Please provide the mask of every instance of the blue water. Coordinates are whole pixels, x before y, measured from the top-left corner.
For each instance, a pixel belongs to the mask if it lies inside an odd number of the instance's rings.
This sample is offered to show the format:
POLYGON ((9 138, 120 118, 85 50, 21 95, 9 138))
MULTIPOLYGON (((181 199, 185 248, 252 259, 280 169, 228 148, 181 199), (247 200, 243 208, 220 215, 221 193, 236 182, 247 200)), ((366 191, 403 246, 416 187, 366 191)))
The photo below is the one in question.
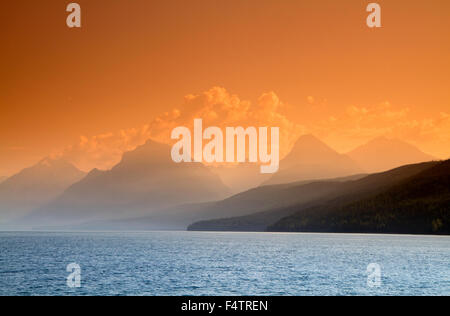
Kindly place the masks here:
POLYGON ((331 295, 450 295, 450 237, 367 235, 236 233, 154 232, 138 233, 75 233, 1 232, 0 237, 0 295, 331 295), (81 288, 69 288, 65 280, 69 274, 65 269, 69 263, 77 263, 81 268, 81 288), (381 277, 375 287, 368 286, 367 266, 375 262, 381 269, 381 277))

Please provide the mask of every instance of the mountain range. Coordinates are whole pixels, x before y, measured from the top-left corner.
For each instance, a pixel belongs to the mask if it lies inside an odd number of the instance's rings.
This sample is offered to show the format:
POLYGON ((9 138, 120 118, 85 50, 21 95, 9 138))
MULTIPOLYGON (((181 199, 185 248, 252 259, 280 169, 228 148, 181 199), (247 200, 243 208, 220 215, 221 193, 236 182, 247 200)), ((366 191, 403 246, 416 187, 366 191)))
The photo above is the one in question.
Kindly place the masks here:
POLYGON ((4 176, 0 176, 0 183, 1 183, 7 179, 8 178, 4 176))
POLYGON ((435 160, 436 158, 423 152, 414 146, 402 141, 395 139, 389 139, 385 137, 378 137, 346 154, 364 170, 371 173, 376 172, 386 171, 403 165, 435 160))
POLYGON ((69 187, 66 191, 53 201, 48 204, 37 209, 31 215, 24 219, 25 222, 35 224, 58 224, 77 223, 89 220, 98 220, 120 218, 151 214, 152 212, 181 204, 210 201, 221 199, 230 194, 229 188, 224 185, 219 177, 202 164, 198 163, 184 163, 178 164, 173 162, 170 155, 171 148, 167 145, 148 140, 144 145, 124 154, 121 162, 108 171, 93 170, 85 178, 69 187))
MULTIPOLYGON (((300 201, 308 201, 322 193, 314 187, 299 194, 294 188, 309 181, 295 183, 261 187, 255 188, 223 200, 211 202, 180 205, 154 212, 150 215, 142 217, 114 220, 92 221, 75 226, 71 226, 70 229, 85 230, 154 230, 158 229, 171 230, 184 230, 191 224, 198 221, 215 219, 232 216, 239 216, 272 209, 278 207, 291 205, 300 201)), ((362 176, 348 177, 350 178, 334 179, 336 183, 350 179, 354 179, 362 176)), ((282 218, 277 214, 278 219, 282 218)))
MULTIPOLYGON (((256 206, 259 211, 252 214, 245 212, 239 216, 198 222, 189 226, 189 230, 213 231, 264 231, 270 226, 275 225, 278 221, 299 211, 328 203, 342 203, 346 201, 352 201, 357 198, 365 198, 398 184, 415 175, 438 164, 437 162, 424 163, 406 166, 381 173, 347 179, 335 179, 296 184, 271 186, 257 189, 259 194, 250 191, 240 195, 240 200, 256 206), (265 196, 271 203, 266 204, 265 196), (265 204, 265 207, 259 207, 259 204, 265 204)), ((248 205, 246 209, 252 209, 248 205)))
POLYGON ((427 234, 450 234, 450 160, 439 163, 431 164, 431 167, 392 186, 384 188, 381 192, 374 191, 369 195, 353 194, 352 198, 336 199, 304 209, 296 209, 295 213, 283 219, 268 227, 269 231, 331 232, 362 233, 427 234))
POLYGON ((312 135, 306 135, 299 138, 288 155, 280 161, 280 167, 279 171, 263 184, 268 185, 286 183, 305 180, 318 179, 322 179, 347 176, 354 174, 362 173, 363 171, 353 160, 346 155, 338 153, 327 145, 312 135))
POLYGON ((346 176, 354 174, 365 173, 372 173, 386 171, 404 165, 436 160, 436 158, 423 152, 409 143, 395 139, 389 139, 385 137, 378 137, 365 144, 358 147, 346 154, 340 154, 319 139, 312 135, 304 135, 299 138, 291 151, 280 163, 280 171, 262 184, 268 185, 293 182, 302 180, 323 179, 346 176))
POLYGON ((49 202, 54 199, 62 193, 71 185, 84 177, 85 173, 79 170, 71 164, 63 160, 54 160, 47 157, 35 165, 25 169, 0 183, 0 223, 4 223, 11 220, 23 217, 34 209, 49 202))
MULTIPOLYGON (((206 166, 200 163, 174 164, 170 158, 170 147, 150 140, 144 145, 124 154, 121 161, 110 170, 103 171, 95 169, 85 174, 66 161, 46 159, 10 178, 0 184, 0 224, 10 220, 16 223, 40 227, 45 226, 74 227, 89 229, 184 229, 194 222, 190 229, 247 230, 264 230, 283 218, 294 214, 291 207, 300 206, 305 207, 332 197, 345 195, 347 191, 360 192, 367 174, 366 169, 387 168, 403 163, 408 164, 421 159, 430 160, 431 156, 422 153, 410 145, 396 140, 377 139, 345 155, 340 154, 312 135, 306 135, 299 138, 289 155, 282 160, 279 173, 270 176, 260 174, 258 165, 242 164, 235 166, 206 166), (364 154, 369 156, 373 153, 380 162, 378 166, 371 162, 364 165, 364 154)), ((386 181, 380 181, 379 187, 384 188, 395 183, 396 177, 389 180, 395 172, 386 174, 386 181)), ((416 170, 412 166, 401 170, 416 170)), ((374 186, 367 191, 373 192, 374 186)))

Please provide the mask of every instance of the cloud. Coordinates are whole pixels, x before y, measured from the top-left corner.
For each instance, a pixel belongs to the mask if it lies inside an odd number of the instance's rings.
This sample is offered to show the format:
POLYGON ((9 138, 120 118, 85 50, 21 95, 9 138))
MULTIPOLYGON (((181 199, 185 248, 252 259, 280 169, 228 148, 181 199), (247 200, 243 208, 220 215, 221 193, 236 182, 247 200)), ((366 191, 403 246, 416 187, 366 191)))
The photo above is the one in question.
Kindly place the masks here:
POLYGON ((301 134, 311 133, 319 137, 340 152, 346 152, 374 138, 381 136, 400 139, 412 143, 427 152, 441 158, 450 158, 450 113, 442 112, 430 117, 424 117, 407 107, 397 107, 386 101, 375 105, 351 105, 338 112, 331 113, 328 101, 312 97, 306 98, 310 107, 305 109, 303 125, 294 122, 286 115, 287 107, 273 91, 264 93, 254 102, 243 100, 221 87, 214 87, 201 93, 186 95, 180 105, 151 120, 144 126, 117 131, 89 137, 81 136, 78 143, 55 152, 53 156, 62 156, 84 170, 89 170, 93 168, 108 169, 120 161, 123 153, 132 150, 150 138, 168 144, 174 143, 170 138, 172 129, 179 126, 185 126, 192 129, 194 118, 202 118, 204 127, 217 126, 221 128, 241 126, 264 126, 280 128, 280 152, 281 158, 286 155, 301 134))
POLYGON ((243 126, 243 127, 256 126, 280 127, 280 152, 282 156, 288 153, 298 137, 306 132, 305 127, 295 124, 283 113, 286 107, 274 92, 263 93, 255 103, 246 100, 242 100, 236 95, 230 93, 223 87, 214 87, 209 90, 199 94, 190 94, 184 97, 183 104, 155 118, 146 125, 139 128, 126 129, 113 133, 107 133, 90 137, 81 136, 79 143, 68 147, 54 153, 54 155, 62 156, 84 170, 88 170, 94 168, 107 169, 119 162, 123 152, 131 150, 144 143, 147 139, 152 139, 169 144, 173 142, 170 138, 172 129, 179 126, 185 126, 192 129, 194 118, 202 118, 204 127, 211 126, 217 126, 221 128, 243 126))
POLYGON ((119 131, 115 133, 108 133, 90 137, 82 136, 77 144, 66 147, 62 150, 56 151, 50 156, 54 157, 62 157, 70 161, 83 170, 89 170, 93 168, 108 169, 120 161, 122 154, 126 151, 131 150, 144 143, 150 137, 148 124, 140 128, 133 128, 119 131))
POLYGON ((320 137, 332 144, 336 144, 336 148, 342 152, 345 152, 376 137, 383 136, 400 139, 414 144, 422 149, 440 157, 445 158, 450 157, 450 151, 444 148, 450 148, 450 115, 443 112, 430 117, 424 117, 407 107, 398 107, 393 105, 389 102, 384 102, 370 106, 348 106, 344 112, 336 116, 331 116, 326 119, 314 122, 306 127, 320 137))

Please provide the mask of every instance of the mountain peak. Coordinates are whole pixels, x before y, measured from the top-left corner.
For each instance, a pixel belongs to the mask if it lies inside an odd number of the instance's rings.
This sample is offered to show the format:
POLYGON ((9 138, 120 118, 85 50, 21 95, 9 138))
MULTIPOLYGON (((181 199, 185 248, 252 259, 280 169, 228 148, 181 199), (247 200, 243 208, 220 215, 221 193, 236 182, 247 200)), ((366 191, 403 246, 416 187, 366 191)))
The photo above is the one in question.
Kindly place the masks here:
POLYGON ((391 139, 385 136, 379 136, 369 141, 368 143, 384 143, 392 141, 394 139, 391 139))
POLYGON ((398 145, 406 147, 414 148, 414 150, 419 151, 420 151, 418 148, 411 144, 405 141, 401 140, 397 138, 391 138, 384 136, 379 136, 369 141, 363 145, 358 147, 359 148, 366 146, 371 146, 375 145, 384 146, 398 146, 398 145))
POLYGON ((126 152, 123 154, 121 162, 112 169, 121 168, 125 166, 136 166, 134 167, 145 165, 165 165, 172 164, 171 154, 170 151, 171 149, 169 145, 165 144, 149 139, 142 145, 137 147, 133 150, 126 152))
POLYGON ((374 139, 348 153, 348 155, 367 171, 372 172, 376 172, 385 171, 404 165, 417 163, 435 160, 436 158, 423 152, 413 145, 401 140, 393 138, 393 139, 382 136, 374 139))
POLYGON ((149 138, 149 139, 146 140, 143 146, 151 146, 155 147, 156 146, 158 147, 163 146, 167 146, 167 145, 157 141, 149 138))
POLYGON ((319 142, 321 142, 317 137, 312 134, 303 134, 305 135, 301 135, 297 141, 304 140, 311 140, 319 142))
POLYGON ((23 170, 0 183, 0 221, 5 221, 21 217, 36 207, 43 205, 51 200, 55 198, 70 186, 83 178, 85 174, 70 163, 62 159, 58 159, 44 158, 36 164, 23 170))
POLYGON ((373 139, 366 143, 366 145, 387 145, 385 146, 394 145, 402 145, 413 146, 408 143, 399 139, 395 138, 389 138, 385 136, 380 136, 373 139))
POLYGON ((290 165, 305 161, 313 163, 318 160, 321 160, 329 156, 335 156, 340 155, 326 144, 319 139, 313 135, 308 134, 302 136, 297 140, 290 153, 286 157, 283 161, 283 165, 290 165))
POLYGON ((177 205, 215 200, 223 198, 229 194, 229 190, 221 181, 219 177, 202 164, 177 164, 172 161, 170 151, 170 146, 150 140, 144 144, 131 151, 124 153, 121 162, 109 170, 105 171, 94 169, 80 181, 74 184, 55 200, 44 207, 37 208, 27 220, 43 223, 61 223, 76 222, 94 219, 109 219, 127 216, 139 216, 146 215, 177 205))
POLYGON ((360 167, 347 156, 340 154, 316 137, 312 135, 303 135, 298 139, 290 153, 280 162, 280 171, 263 184, 276 184, 293 182, 307 180, 340 177, 361 173, 360 167))
POLYGON ((8 178, 0 184, 3 189, 4 189, 10 186, 17 187, 24 187, 26 186, 31 187, 35 186, 56 185, 54 186, 64 185, 68 183, 71 184, 80 180, 86 174, 64 159, 58 159, 44 158, 34 165, 31 166, 22 170, 16 174, 8 178))
POLYGON ((68 167, 73 167, 75 168, 71 163, 66 160, 62 158, 57 158, 45 157, 35 165, 35 167, 39 166, 44 167, 63 167, 61 166, 68 167))
POLYGON ((299 146, 306 145, 306 144, 319 146, 323 146, 329 148, 329 146, 315 136, 311 134, 306 134, 299 137, 294 146, 294 147, 299 146))

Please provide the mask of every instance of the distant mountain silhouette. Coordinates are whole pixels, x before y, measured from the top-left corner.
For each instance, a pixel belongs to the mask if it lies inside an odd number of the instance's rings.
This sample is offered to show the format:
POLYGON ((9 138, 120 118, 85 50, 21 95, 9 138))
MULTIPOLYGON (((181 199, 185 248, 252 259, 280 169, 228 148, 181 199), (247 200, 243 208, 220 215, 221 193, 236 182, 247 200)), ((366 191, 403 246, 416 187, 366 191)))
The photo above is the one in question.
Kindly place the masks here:
POLYGON ((267 181, 264 184, 268 185, 273 184, 280 184, 304 180, 323 179, 347 176, 364 172, 352 159, 345 155, 340 154, 312 135, 306 135, 299 138, 292 150, 280 163, 280 170, 267 181))
MULTIPOLYGON (((308 188, 303 191, 297 190, 296 187, 310 182, 305 181, 292 184, 288 184, 260 187, 252 189, 223 200, 210 202, 179 205, 163 209, 153 212, 148 216, 111 220, 90 221, 68 227, 60 227, 57 229, 87 230, 185 230, 190 224, 199 221, 234 216, 240 216, 271 209, 278 207, 290 205, 297 202, 314 200, 318 195, 323 194, 320 188, 318 190, 314 187, 308 188), (298 194, 303 192, 306 194, 298 194)), ((337 183, 351 179, 355 179, 362 176, 348 178, 336 179, 332 180, 337 183)), ((284 217, 277 214, 277 218, 272 223, 284 217)))
POLYGON ((79 170, 71 164, 64 160, 55 160, 47 158, 29 168, 27 168, 0 183, 0 223, 23 216, 35 208, 47 203, 58 196, 71 185, 85 176, 85 173, 79 170))
POLYGON ((197 222, 189 226, 189 230, 220 231, 263 231, 283 218, 305 209, 324 204, 330 201, 334 203, 346 201, 352 201, 356 198, 367 197, 391 187, 438 164, 436 162, 426 163, 406 166, 382 173, 365 176, 357 176, 348 178, 318 181, 307 183, 300 183, 288 185, 277 185, 258 188, 235 196, 222 202, 222 214, 226 214, 226 206, 229 211, 229 216, 218 219, 197 222), (252 214, 250 210, 259 210, 252 214), (241 216, 235 217, 240 212, 241 216))
POLYGON ((4 176, 0 176, 0 183, 1 183, 7 179, 8 178, 4 176))
POLYGON ((270 231, 332 232, 363 233, 397 233, 420 234, 450 234, 450 161, 445 161, 437 164, 403 181, 380 192, 374 192, 369 196, 355 195, 353 199, 335 200, 328 203, 301 210, 281 220, 270 227, 270 231))
POLYGON ((351 158, 361 167, 368 172, 377 172, 389 170, 403 165, 435 160, 436 158, 424 153, 414 146, 402 141, 394 139, 390 139, 383 137, 379 137, 355 149, 347 154, 351 158))
POLYGON ((25 219, 28 223, 45 225, 83 222, 89 220, 98 220, 147 215, 157 210, 180 204, 215 200, 223 198, 229 194, 229 190, 218 177, 202 164, 198 163, 186 163, 176 164, 171 159, 170 146, 152 141, 148 141, 145 145, 139 147, 133 151, 125 153, 120 163, 108 171, 94 170, 79 182, 73 185, 54 201, 49 204, 34 211, 32 215, 25 219))

